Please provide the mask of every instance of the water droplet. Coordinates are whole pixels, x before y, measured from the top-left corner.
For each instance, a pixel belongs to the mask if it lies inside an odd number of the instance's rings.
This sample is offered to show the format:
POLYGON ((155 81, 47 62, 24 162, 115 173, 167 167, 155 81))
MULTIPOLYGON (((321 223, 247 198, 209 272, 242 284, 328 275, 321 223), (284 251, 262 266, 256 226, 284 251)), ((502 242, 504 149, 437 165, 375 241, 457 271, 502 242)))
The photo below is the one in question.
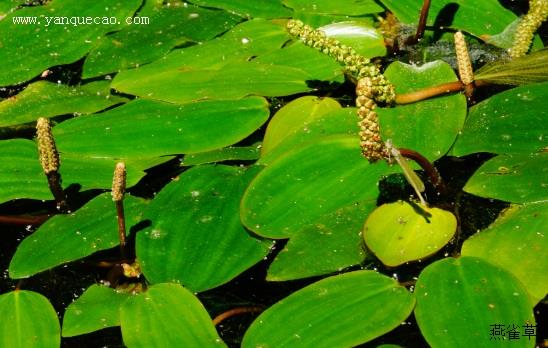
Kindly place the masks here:
POLYGON ((194 197, 194 198, 199 196, 200 194, 200 192, 198 191, 191 191, 191 196, 194 197))
POLYGON ((247 44, 251 41, 250 40, 249 38, 245 38, 245 37, 241 39, 242 44, 247 44))
POLYGON ((158 239, 162 237, 162 234, 160 230, 152 230, 150 234, 150 238, 153 239, 158 239))

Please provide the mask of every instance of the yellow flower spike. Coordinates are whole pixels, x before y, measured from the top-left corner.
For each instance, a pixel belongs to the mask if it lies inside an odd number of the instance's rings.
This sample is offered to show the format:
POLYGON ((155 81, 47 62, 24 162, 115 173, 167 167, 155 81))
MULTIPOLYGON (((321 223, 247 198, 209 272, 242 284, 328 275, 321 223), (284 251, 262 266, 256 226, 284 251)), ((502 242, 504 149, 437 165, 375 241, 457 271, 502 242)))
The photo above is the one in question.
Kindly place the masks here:
POLYGON ((529 0, 529 12, 521 19, 514 38, 513 46, 509 49, 510 57, 515 58, 523 56, 528 52, 535 33, 541 25, 548 17, 548 0, 529 0))
POLYGON ((459 31, 454 34, 455 49, 458 67, 459 75, 461 80, 464 85, 468 85, 474 82, 474 76, 471 62, 466 42, 463 33, 459 31))
POLYGON ((51 127, 48 119, 40 117, 37 121, 36 130, 37 128, 37 139, 39 154, 39 159, 42 167, 46 175, 53 172, 57 172, 59 169, 60 160, 59 159, 59 154, 56 147, 51 130, 51 127))
POLYGON ((116 165, 113 177, 112 192, 112 197, 113 201, 121 201, 124 197, 126 185, 126 168, 124 162, 120 162, 116 164, 116 165))

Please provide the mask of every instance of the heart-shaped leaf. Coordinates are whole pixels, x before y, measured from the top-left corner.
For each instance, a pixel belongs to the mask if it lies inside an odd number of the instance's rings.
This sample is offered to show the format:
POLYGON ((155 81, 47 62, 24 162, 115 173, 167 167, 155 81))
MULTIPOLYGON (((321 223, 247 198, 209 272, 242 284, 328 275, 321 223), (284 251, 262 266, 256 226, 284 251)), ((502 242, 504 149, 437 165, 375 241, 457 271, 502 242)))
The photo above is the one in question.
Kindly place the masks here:
POLYGON ((2 313, 2 319, 0 322, 0 346, 14 348, 27 348, 60 347, 60 326, 55 310, 46 297, 35 292, 22 290, 16 290, 5 294, 0 295, 0 313, 2 313))
POLYGON ((392 330, 408 317, 415 304, 414 296, 392 279, 372 271, 357 271, 326 278, 291 294, 262 313, 252 324, 244 336, 242 347, 350 347, 359 345, 392 330))
MULTIPOLYGON (((450 95, 421 101, 413 104, 401 105, 391 108, 381 108, 377 109, 383 139, 391 139, 396 147, 407 148, 417 151, 427 158, 432 161, 440 158, 450 149, 458 133, 462 128, 466 115, 467 109, 465 97, 459 94, 450 95)), ((398 62, 392 63, 386 70, 385 75, 396 88, 396 94, 407 93, 440 84, 457 80, 455 73, 449 64, 441 61, 434 61, 418 67, 398 62)))
POLYGON ((395 203, 385 204, 377 208, 370 214, 365 223, 363 235, 367 247, 387 266, 394 267, 410 261, 418 260, 428 256, 438 251, 451 240, 456 231, 457 223, 455 216, 450 212, 436 208, 429 208, 422 206, 414 206, 407 202, 400 201, 395 203))

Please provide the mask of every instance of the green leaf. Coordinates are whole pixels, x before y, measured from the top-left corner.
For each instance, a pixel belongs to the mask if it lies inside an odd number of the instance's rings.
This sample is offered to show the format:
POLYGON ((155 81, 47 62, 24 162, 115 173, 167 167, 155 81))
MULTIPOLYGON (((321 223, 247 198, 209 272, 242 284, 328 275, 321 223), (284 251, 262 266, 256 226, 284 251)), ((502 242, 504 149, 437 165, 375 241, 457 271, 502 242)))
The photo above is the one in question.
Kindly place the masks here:
POLYGON ((548 82, 546 83, 522 86, 499 93, 472 107, 465 125, 452 150, 452 155, 459 156, 477 152, 488 152, 500 154, 528 154, 542 149, 548 146, 546 135, 548 131, 548 125, 545 121, 548 116, 545 100, 548 93, 548 82))
MULTIPOLYGON (((295 10, 291 18, 300 20, 304 23, 314 28, 318 28, 322 26, 327 25, 332 23, 348 21, 349 17, 346 15, 342 15, 322 14, 311 12, 304 10, 305 11, 295 10)), ((372 26, 376 21, 373 14, 368 15, 357 17, 352 17, 352 21, 355 21, 368 26, 372 26)))
POLYGON ((493 198, 514 203, 528 203, 548 200, 548 188, 545 182, 548 171, 548 153, 538 153, 530 155, 504 155, 498 156, 484 163, 467 182, 464 188, 466 192, 482 197, 493 198))
POLYGON ((53 198, 48 186, 46 176, 45 176, 38 160, 38 152, 36 144, 32 141, 23 139, 0 140, 0 163, 3 163, 0 167, 0 202, 7 201, 13 199, 28 198, 41 199, 45 200, 53 198))
POLYGON ((287 238, 298 234, 305 227, 318 221, 321 217, 334 212, 339 209, 376 198, 378 194, 377 182, 382 175, 388 174, 391 170, 384 162, 371 164, 361 156, 357 136, 333 136, 313 143, 305 147, 289 152, 270 164, 256 176, 249 186, 242 200, 241 211, 242 221, 247 228, 260 235, 270 238, 287 238))
POLYGON ((295 141, 291 141, 302 132, 308 132, 307 125, 315 119, 320 117, 327 113, 341 108, 340 104, 334 99, 330 98, 320 98, 312 96, 306 96, 291 101, 279 110, 270 121, 266 130, 261 150, 261 156, 263 159, 279 145, 283 145, 283 151, 277 151, 280 153, 286 152, 290 149, 295 148, 295 141))
POLYGON ((241 225, 239 215, 239 206, 241 195, 251 179, 256 173, 256 168, 245 172, 238 167, 220 166, 202 166, 191 168, 160 191, 145 212, 145 218, 151 220, 151 226, 146 231, 138 232, 136 244, 137 255, 147 280, 153 283, 172 281, 179 283, 196 292, 213 288, 227 282, 265 257, 268 253, 272 242, 260 240, 250 235, 241 225))
POLYGON ((354 134, 357 138, 358 128, 356 124, 357 117, 355 108, 342 108, 333 99, 312 97, 302 97, 289 103, 283 108, 279 110, 269 123, 265 136, 265 140, 269 140, 276 146, 270 149, 264 150, 264 145, 259 164, 268 164, 285 153, 298 148, 301 148, 310 143, 320 140, 325 137, 333 135, 344 135, 354 134))
MULTIPOLYGON (((431 161, 438 159, 444 155, 450 148, 463 125, 466 117, 467 106, 465 96, 458 94, 450 95, 421 101, 413 104, 401 105, 391 108, 380 108, 376 109, 379 116, 380 126, 383 139, 391 139, 396 147, 412 149, 420 153, 431 161)), ((386 70, 385 75, 396 88, 396 94, 407 93, 433 86, 457 80, 455 73, 449 64, 441 61, 434 61, 418 67, 398 62, 392 63, 386 70)))
POLYGON ((366 254, 363 247, 363 243, 359 233, 364 219, 376 206, 376 200, 362 202, 358 204, 340 209, 322 217, 314 223, 306 227, 298 234, 289 239, 281 252, 277 254, 268 270, 267 281, 284 281, 322 275, 342 270, 343 268, 359 264, 364 261, 366 254))
POLYGON ((131 294, 121 292, 106 286, 94 284, 89 287, 79 298, 68 306, 64 314, 62 336, 67 337, 75 336, 88 333, 106 328, 120 325, 120 318, 119 309, 121 305, 131 294))
POLYGON ((548 223, 548 203, 514 206, 505 211, 489 228, 474 235, 464 242, 461 253, 464 256, 473 256, 481 258, 510 272, 519 279, 528 291, 533 303, 537 303, 545 297, 548 291, 548 275, 546 271, 548 267, 548 260, 546 253, 548 242, 545 236, 545 227, 548 223))
POLYGON ((326 81, 340 83, 344 83, 344 76, 342 66, 329 56, 322 53, 305 45, 301 42, 297 41, 280 49, 269 52, 256 58, 255 61, 264 64, 270 64, 296 68, 301 70, 307 73, 307 80, 311 80, 326 81))
POLYGON ((41 6, 24 7, 11 13, 0 22, 0 36, 2 40, 0 55, 0 60, 3 64, 0 74, 0 86, 18 84, 30 79, 52 66, 72 63, 83 57, 104 34, 118 30, 124 26, 126 18, 132 15, 141 4, 141 0, 131 0, 115 3, 108 0, 101 0, 90 2, 78 2, 70 0, 57 0, 41 6), (37 17, 37 24, 15 24, 14 20, 21 17, 37 17), (82 23, 86 18, 96 19, 101 23, 82 23))
MULTIPOLYGON (((161 97, 156 89, 146 88, 149 81, 169 78, 170 73, 178 76, 182 74, 189 74, 194 70, 195 80, 201 76, 204 82, 225 65, 232 62, 249 63, 252 58, 271 51, 279 49, 290 37, 283 26, 263 20, 250 20, 239 24, 222 36, 199 45, 174 50, 163 58, 139 68, 120 72, 113 82, 115 89, 119 81, 124 81, 124 88, 138 89, 144 93, 143 97, 149 98, 148 93, 152 93, 156 97, 161 97)), ((173 86, 161 86, 161 92, 175 93, 173 86)))
POLYGON ((246 147, 229 147, 210 151, 186 155, 184 158, 183 165, 188 166, 217 162, 228 161, 252 161, 257 160, 260 156, 259 150, 261 147, 261 143, 257 143, 246 147))
POLYGON ((191 292, 177 284, 162 283, 151 286, 146 292, 129 298, 120 308, 120 313, 123 341, 129 348, 146 347, 209 347, 214 346, 227 347, 218 335, 207 312, 201 303, 191 292))
MULTIPOLYGON (((534 324, 532 306, 528 298, 528 294, 516 278, 504 270, 478 258, 464 256, 458 259, 448 258, 436 262, 426 267, 420 274, 415 287, 416 302, 415 317, 423 335, 431 347, 493 347, 493 340, 489 337, 494 325, 501 325, 504 329, 513 324, 518 326, 518 333, 523 332, 521 328, 525 323, 534 324)), ((523 338, 510 341, 513 347, 534 347, 535 341, 523 338)))
POLYGON ((450 212, 436 208, 429 208, 421 206, 414 206, 407 202, 399 201, 399 202, 381 205, 370 214, 365 223, 363 235, 367 246, 386 266, 393 267, 398 266, 407 262, 422 259, 437 252, 451 240, 456 231, 457 223, 455 216, 450 212))
MULTIPOLYGON (((463 30, 469 32, 478 37, 497 34, 503 31, 516 17, 512 12, 506 9, 500 4, 498 0, 487 0, 475 2, 471 2, 466 0, 440 0, 431 2, 427 23, 428 26, 433 26, 436 21, 443 17, 452 19, 450 23, 444 23, 444 28, 463 30)), ((396 0, 382 0, 382 2, 402 23, 418 25, 420 11, 424 0, 410 0, 406 1, 396 0)))
POLYGON ((165 155, 201 152, 220 148, 235 143, 249 135, 264 123, 268 116, 267 102, 262 98, 250 97, 239 100, 227 101, 210 101, 180 105, 144 100, 136 100, 102 114, 80 117, 65 121, 53 128, 56 143, 61 153, 70 153, 89 158, 146 158, 165 155))
MULTIPOLYGON (((80 259, 101 250, 109 249, 119 244, 118 229, 115 206, 109 193, 104 193, 95 198, 74 213, 63 215, 57 215, 51 218, 20 243, 9 265, 9 274, 12 279, 26 278, 40 272, 68 262, 80 259)), ((125 201, 126 227, 130 227, 141 221, 141 213, 145 203, 141 200, 127 195, 125 201)))
POLYGON ((59 115, 68 114, 87 114, 102 110, 115 104, 125 102, 125 99, 118 97, 109 94, 110 82, 106 81, 93 82, 82 86, 74 87, 43 81, 39 81, 29 85, 21 92, 13 97, 0 102, 0 127, 9 126, 34 121, 41 117, 47 118, 59 115))
POLYGON ((317 28, 325 33, 327 37, 337 40, 343 44, 351 47, 359 54, 365 57, 369 58, 386 55, 386 49, 383 36, 377 30, 373 25, 358 21, 346 21, 344 22, 333 23, 317 28))
POLYGON ((309 78, 308 74, 302 69, 284 66, 261 64, 254 61, 229 63, 217 69, 194 69, 190 68, 173 70, 136 80, 131 72, 120 72, 114 80, 112 87, 125 93, 137 95, 143 98, 160 100, 175 103, 185 103, 207 99, 238 99, 250 95, 273 96, 285 96, 312 90, 306 83, 309 78))
POLYGON ((144 16, 140 13, 139 18, 147 18, 148 22, 144 24, 136 24, 128 26, 120 31, 108 36, 103 37, 86 58, 83 70, 83 79, 95 76, 119 71, 124 69, 137 67, 161 57, 170 51, 174 46, 182 44, 188 41, 206 41, 227 30, 237 23, 239 18, 222 11, 215 11, 187 4, 183 6, 169 4, 171 6, 164 6, 151 12, 149 16, 144 16))
POLYGON ((242 347, 352 347, 371 340, 399 326, 402 321, 406 319, 413 309, 415 302, 414 296, 392 279, 372 271, 356 271, 323 279, 296 292, 272 306, 260 315, 252 324, 244 336, 242 347))
POLYGON ((320 0, 311 2, 306 0, 283 0, 283 3, 287 6, 292 8, 296 11, 308 12, 322 14, 344 15, 351 16, 358 16, 375 13, 383 12, 385 10, 373 0, 344 0, 335 2, 328 0, 320 0))
POLYGON ((41 348, 60 347, 60 327, 56 312, 50 303, 47 298, 35 292, 22 290, 16 290, 0 295, 0 313, 2 313, 2 319, 0 322, 0 346, 14 348, 41 348))
POLYGON ((223 9, 231 13, 233 13, 245 18, 263 18, 268 19, 272 18, 287 17, 291 16, 292 11, 282 5, 282 0, 256 0, 252 1, 244 0, 192 0, 193 3, 201 6, 217 8, 223 9))

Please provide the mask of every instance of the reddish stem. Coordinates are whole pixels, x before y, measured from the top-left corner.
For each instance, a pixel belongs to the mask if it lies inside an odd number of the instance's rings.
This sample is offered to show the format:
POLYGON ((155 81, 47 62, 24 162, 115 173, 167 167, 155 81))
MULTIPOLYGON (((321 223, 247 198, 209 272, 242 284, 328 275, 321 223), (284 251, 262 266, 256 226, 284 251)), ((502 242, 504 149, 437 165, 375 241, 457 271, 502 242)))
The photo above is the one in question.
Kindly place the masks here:
POLYGON ((233 316, 248 313, 259 313, 263 311, 264 309, 263 307, 255 306, 249 306, 247 307, 239 307, 231 309, 220 314, 213 319, 213 323, 215 326, 219 324, 226 319, 227 319, 233 316))
POLYGON ((24 216, 18 216, 0 215, 0 224, 21 225, 39 225, 41 224, 51 217, 51 215, 46 215, 24 216))
POLYGON ((417 28, 416 34, 408 39, 406 43, 409 44, 415 44, 420 41, 423 37, 426 25, 427 18, 429 11, 431 0, 424 0, 423 3, 420 14, 419 22, 417 28))
POLYGON ((401 155, 414 161, 421 166, 429 178, 430 181, 436 189, 440 194, 444 194, 446 191, 446 187, 444 182, 436 168, 423 156, 419 153, 413 150, 401 148, 398 149, 401 155))

